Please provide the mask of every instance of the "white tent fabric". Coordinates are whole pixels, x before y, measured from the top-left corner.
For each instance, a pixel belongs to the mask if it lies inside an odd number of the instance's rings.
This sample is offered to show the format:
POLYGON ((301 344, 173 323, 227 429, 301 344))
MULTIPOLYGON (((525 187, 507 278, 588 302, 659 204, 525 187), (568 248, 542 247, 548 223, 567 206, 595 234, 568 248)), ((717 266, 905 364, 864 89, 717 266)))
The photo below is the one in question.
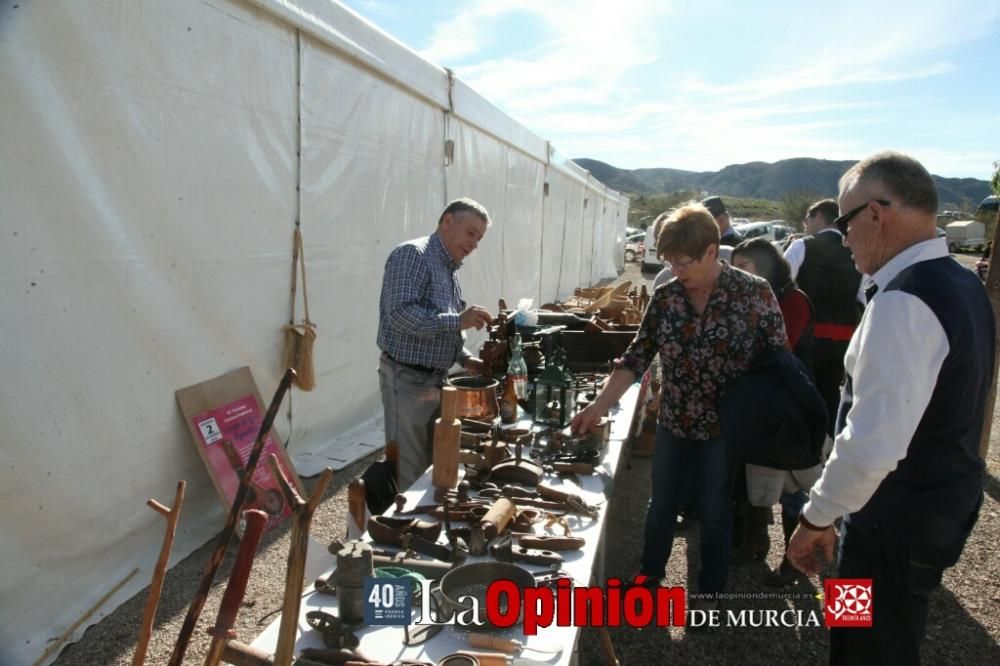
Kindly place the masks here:
POLYGON ((171 561, 176 562, 210 538, 222 524, 221 505, 175 405, 174 390, 249 365, 266 400, 280 377, 281 325, 287 320, 292 229, 299 219, 305 237, 311 316, 319 325, 316 391, 294 394, 294 427, 280 419, 279 433, 291 437, 292 456, 319 450, 380 412, 375 371, 378 291, 385 257, 398 242, 431 232, 447 200, 466 195, 485 204, 496 222, 460 274, 467 300, 495 309, 497 298, 547 301, 616 272, 628 203, 463 84, 344 8, 329 0, 97 1, 53 0, 0 7, 0 114, 4 129, 0 153, 0 363, 4 378, 0 422, 5 463, 0 466, 3 537, 0 541, 0 664, 27 664, 135 566, 141 571, 90 619, 92 623, 146 585, 162 539, 162 519, 144 505, 148 497, 170 501, 178 479, 189 485, 171 561), (445 163, 448 140, 454 142, 454 159, 445 163))

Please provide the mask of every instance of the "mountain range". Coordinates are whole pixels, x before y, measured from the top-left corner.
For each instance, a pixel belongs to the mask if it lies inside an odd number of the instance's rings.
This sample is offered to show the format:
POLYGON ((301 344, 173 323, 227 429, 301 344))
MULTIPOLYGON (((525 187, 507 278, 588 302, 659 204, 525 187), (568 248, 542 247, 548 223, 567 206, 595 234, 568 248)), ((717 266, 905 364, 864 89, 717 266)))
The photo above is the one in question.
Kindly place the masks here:
MULTIPOLYGON (((718 171, 698 172, 667 168, 622 169, 600 161, 588 158, 576 158, 572 160, 590 172, 595 178, 611 188, 626 194, 641 195, 667 194, 681 190, 695 190, 710 194, 778 200, 788 193, 805 192, 814 193, 822 197, 837 197, 839 177, 856 161, 836 161, 811 158, 791 158, 772 163, 756 162, 729 165, 718 171)), ((941 208, 974 209, 983 198, 991 194, 989 181, 972 178, 948 178, 935 175, 941 208)))

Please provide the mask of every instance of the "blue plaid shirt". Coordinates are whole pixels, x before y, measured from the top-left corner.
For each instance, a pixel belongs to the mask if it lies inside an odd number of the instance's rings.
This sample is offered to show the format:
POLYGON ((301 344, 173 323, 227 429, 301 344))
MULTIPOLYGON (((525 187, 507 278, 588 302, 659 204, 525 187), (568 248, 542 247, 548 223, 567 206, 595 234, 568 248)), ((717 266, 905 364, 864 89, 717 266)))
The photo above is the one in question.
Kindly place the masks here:
POLYGON ((390 254, 386 262, 380 300, 380 314, 377 341, 379 348, 398 362, 446 370, 459 361, 464 362, 471 354, 463 348, 465 334, 460 330, 459 317, 466 306, 456 274, 460 264, 456 263, 447 251, 437 233, 409 241, 396 247, 390 254))

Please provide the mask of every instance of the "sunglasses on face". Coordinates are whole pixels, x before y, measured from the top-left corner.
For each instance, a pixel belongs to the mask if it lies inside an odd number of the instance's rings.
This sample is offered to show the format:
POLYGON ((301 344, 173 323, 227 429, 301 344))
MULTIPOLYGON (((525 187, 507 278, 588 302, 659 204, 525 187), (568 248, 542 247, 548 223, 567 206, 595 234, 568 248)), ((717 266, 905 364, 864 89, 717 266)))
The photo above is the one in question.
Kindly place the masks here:
POLYGON ((889 206, 892 202, 882 199, 873 199, 867 201, 835 219, 833 223, 840 232, 846 237, 848 233, 848 225, 850 221, 873 202, 878 203, 883 206, 889 206))

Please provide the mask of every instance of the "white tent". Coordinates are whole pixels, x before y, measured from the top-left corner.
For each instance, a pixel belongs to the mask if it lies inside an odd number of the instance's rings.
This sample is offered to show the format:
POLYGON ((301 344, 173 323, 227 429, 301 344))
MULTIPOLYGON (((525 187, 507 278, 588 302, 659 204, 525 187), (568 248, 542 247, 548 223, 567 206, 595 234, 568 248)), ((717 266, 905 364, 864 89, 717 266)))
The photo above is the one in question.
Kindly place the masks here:
POLYGON ((249 365, 266 399, 280 378, 281 327, 288 314, 292 230, 298 218, 305 236, 311 316, 319 324, 316 391, 295 395, 295 424, 277 423, 295 458, 320 449, 378 414, 376 327, 378 293, 385 256, 402 240, 430 233, 447 200, 468 195, 487 206, 496 223, 461 273, 466 299, 495 309, 497 298, 551 300, 620 270, 628 199, 608 189, 458 80, 330 0, 51 1, 4 3, 0 9, 0 339, 2 368, 0 498, 0 664, 29 664, 84 611, 136 566, 141 571, 104 606, 105 613, 146 585, 162 539, 162 519, 144 505, 150 496, 170 502, 178 479, 189 481, 172 561, 185 557, 220 529, 224 512, 174 402, 174 390, 249 365))

